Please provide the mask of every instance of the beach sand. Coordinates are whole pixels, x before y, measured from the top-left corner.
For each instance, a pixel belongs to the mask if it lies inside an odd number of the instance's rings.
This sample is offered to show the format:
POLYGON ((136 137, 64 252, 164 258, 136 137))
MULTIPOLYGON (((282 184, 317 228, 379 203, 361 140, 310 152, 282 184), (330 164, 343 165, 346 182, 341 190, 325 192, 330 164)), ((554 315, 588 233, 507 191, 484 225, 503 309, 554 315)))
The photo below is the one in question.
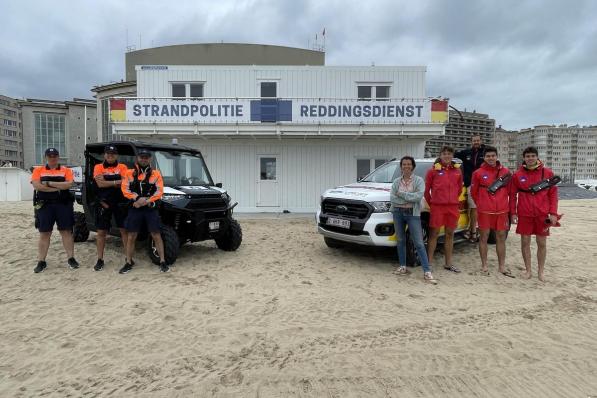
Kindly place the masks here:
MULTIPOLYGON (((578 397, 597 396, 597 200, 562 201, 563 227, 554 229, 548 241, 547 284, 537 281, 535 259, 532 280, 510 279, 498 274, 495 250, 490 246, 491 276, 481 276, 476 246, 466 243, 456 246, 454 262, 464 270, 459 276, 435 267, 439 286, 424 285, 420 268, 405 278, 391 274, 396 262, 392 252, 369 250, 333 250, 326 247, 312 219, 241 219, 245 239, 238 252, 222 252, 211 241, 184 246, 172 273, 160 274, 139 244, 136 269, 124 276, 117 273, 123 262, 122 248, 117 238, 108 239, 105 271, 94 273, 95 244, 93 232, 87 242, 76 244, 76 256, 83 266, 78 270, 69 270, 57 232, 53 238, 46 272, 34 275, 37 239, 30 203, 0 203, 0 397, 94 397, 99 396, 214 397, 578 397)), ((517 275, 522 264, 519 237, 512 233, 508 240, 508 265, 517 275)))

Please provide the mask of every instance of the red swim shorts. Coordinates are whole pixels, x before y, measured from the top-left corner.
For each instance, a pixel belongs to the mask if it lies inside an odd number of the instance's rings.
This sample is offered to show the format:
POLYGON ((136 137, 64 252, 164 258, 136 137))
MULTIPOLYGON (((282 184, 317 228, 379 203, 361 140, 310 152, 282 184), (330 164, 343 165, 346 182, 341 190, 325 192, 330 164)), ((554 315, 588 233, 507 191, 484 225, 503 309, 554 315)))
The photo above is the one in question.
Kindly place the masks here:
POLYGON ((432 205, 430 213, 430 227, 435 228, 440 228, 444 226, 451 229, 455 229, 457 227, 459 218, 460 216, 459 205, 432 205))
POLYGON ((486 230, 505 231, 509 229, 509 215, 507 212, 498 214, 494 213, 488 213, 478 212, 478 225, 480 230, 486 230))
POLYGON ((526 235, 549 236, 549 229, 550 225, 544 222, 547 217, 548 216, 532 217, 518 216, 518 224, 516 230, 516 234, 526 235))

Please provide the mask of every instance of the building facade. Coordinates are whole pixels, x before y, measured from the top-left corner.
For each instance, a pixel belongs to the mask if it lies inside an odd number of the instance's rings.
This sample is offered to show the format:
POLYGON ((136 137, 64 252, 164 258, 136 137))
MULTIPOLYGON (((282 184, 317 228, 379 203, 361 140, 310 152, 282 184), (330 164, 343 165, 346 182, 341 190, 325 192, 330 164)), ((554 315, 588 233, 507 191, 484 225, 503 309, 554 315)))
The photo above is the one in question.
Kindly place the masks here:
POLYGON ((517 131, 510 131, 503 129, 501 125, 496 128, 494 136, 494 145, 497 149, 500 162, 511 170, 516 170, 520 164, 521 160, 521 155, 518 151, 517 143, 518 133, 517 131))
POLYGON ((545 125, 540 125, 533 128, 524 129, 519 132, 517 142, 517 150, 520 155, 527 146, 533 146, 537 148, 541 160, 566 182, 573 182, 580 179, 597 179, 596 161, 597 155, 597 126, 582 127, 578 126, 568 126, 564 124, 559 126, 545 125))
POLYGON ((216 182, 221 182, 239 204, 236 210, 255 212, 312 212, 319 206, 320 194, 326 189, 355 181, 389 159, 408 155, 423 157, 426 139, 443 134, 447 117, 447 101, 431 101, 425 94, 425 67, 389 67, 263 66, 218 66, 140 65, 136 67, 137 97, 112 98, 110 102, 112 136, 147 141, 169 142, 175 137, 178 142, 201 150, 216 182))
POLYGON ((33 99, 18 101, 22 114, 23 131, 24 165, 26 169, 45 163, 44 150, 49 147, 54 147, 59 150, 61 163, 70 166, 80 166, 84 164, 84 150, 86 142, 97 142, 100 138, 97 133, 96 100, 74 99, 70 101, 57 101, 33 99))
POLYGON ((452 147, 457 151, 465 149, 471 146, 471 137, 475 134, 480 134, 484 144, 493 144, 494 140, 495 124, 495 120, 490 118, 487 114, 477 113, 476 111, 470 112, 465 111, 460 112, 449 110, 449 121, 446 126, 444 135, 428 140, 426 144, 425 151, 426 157, 437 157, 441 149, 444 145, 448 145, 452 147))
POLYGON ((21 113, 16 99, 0 95, 0 167, 5 165, 20 168, 24 168, 23 144, 22 126, 21 113))

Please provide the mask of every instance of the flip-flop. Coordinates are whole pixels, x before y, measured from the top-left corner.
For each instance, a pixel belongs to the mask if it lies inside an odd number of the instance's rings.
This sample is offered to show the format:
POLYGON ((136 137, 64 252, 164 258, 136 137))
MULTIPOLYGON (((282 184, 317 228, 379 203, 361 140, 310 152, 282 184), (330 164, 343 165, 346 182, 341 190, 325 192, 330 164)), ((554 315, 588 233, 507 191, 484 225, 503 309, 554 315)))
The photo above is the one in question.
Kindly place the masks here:
POLYGON ((455 273, 460 273, 461 271, 457 268, 453 266, 448 266, 450 267, 444 266, 444 269, 455 273))
POLYGON ((507 270, 503 272, 499 272, 503 275, 510 278, 515 278, 515 277, 510 270, 507 269, 507 270))
POLYGON ((490 276, 490 274, 489 270, 481 270, 480 272, 482 276, 490 276))

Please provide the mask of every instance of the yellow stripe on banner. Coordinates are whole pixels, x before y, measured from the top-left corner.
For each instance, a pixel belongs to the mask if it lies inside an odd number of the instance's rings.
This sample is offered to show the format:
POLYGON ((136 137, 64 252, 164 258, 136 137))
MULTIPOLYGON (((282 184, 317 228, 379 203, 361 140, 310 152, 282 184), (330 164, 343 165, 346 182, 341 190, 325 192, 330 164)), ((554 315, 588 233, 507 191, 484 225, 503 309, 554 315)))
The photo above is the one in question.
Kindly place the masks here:
POLYGON ((434 123, 444 123, 448 121, 448 113, 446 112, 441 112, 437 111, 435 112, 431 112, 431 121, 434 123))
POLYGON ((112 121, 126 121, 126 110, 111 110, 110 115, 111 122, 112 121))

